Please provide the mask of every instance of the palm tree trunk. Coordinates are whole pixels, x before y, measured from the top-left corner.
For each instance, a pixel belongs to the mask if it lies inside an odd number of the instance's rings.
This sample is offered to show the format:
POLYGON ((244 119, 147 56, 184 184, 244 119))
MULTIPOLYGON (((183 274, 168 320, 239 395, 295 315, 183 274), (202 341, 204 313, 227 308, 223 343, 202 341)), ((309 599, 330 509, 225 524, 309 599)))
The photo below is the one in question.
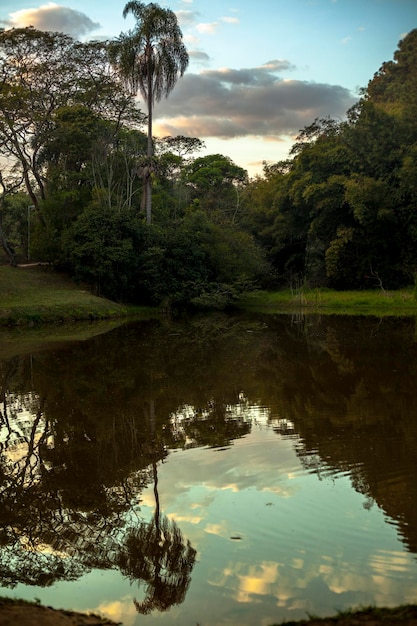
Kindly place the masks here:
MULTIPOLYGON (((147 97, 148 119, 147 153, 149 160, 153 157, 153 145, 152 134, 153 100, 152 77, 151 71, 149 66, 148 73, 148 88, 147 97)), ((148 165, 148 174, 146 180, 145 192, 146 204, 146 220, 147 224, 151 224, 152 218, 152 192, 151 169, 151 162, 148 165)), ((150 57, 148 62, 150 66, 150 57)))

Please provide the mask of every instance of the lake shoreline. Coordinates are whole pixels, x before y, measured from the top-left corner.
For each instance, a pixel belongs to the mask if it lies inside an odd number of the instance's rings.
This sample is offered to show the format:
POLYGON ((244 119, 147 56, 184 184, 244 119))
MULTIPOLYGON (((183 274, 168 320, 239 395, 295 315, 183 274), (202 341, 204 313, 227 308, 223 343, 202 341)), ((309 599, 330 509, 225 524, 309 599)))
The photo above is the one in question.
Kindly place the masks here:
MULTIPOLYGON (((115 622, 101 615, 82 613, 70 610, 56 609, 42 605, 36 602, 30 602, 8 598, 0 598, 0 626, 4 626, 14 623, 24 626, 82 626, 122 626, 121 622, 115 622)), ((281 622, 272 626, 377 626, 381 625, 388 626, 395 626, 399 624, 405 626, 417 626, 417 605, 401 605, 397 607, 383 607, 379 608, 371 607, 343 612, 334 616, 320 618, 312 617, 305 619, 281 622)))
POLYGON ((413 604, 408 604, 395 607, 368 607, 355 610, 350 610, 339 613, 334 616, 320 618, 312 616, 307 619, 291 621, 285 621, 272 626, 358 626, 362 625, 367 626, 377 626, 381 625, 388 626, 415 626, 417 623, 417 605, 413 604))
POLYGON ((44 606, 37 602, 30 602, 8 598, 0 598, 0 626, 8 626, 11 624, 17 624, 20 626, 116 626, 120 624, 100 615, 89 613, 82 613, 74 611, 61 609, 55 609, 49 606, 44 606))
MULTIPOLYGON (((161 311, 158 307, 137 306, 119 303, 94 295, 87 286, 78 285, 67 276, 41 264, 33 264, 26 266, 13 267, 0 264, 0 289, 2 293, 2 302, 0 306, 0 327, 33 326, 81 321, 104 320, 137 317, 157 317, 161 311)), ((389 316, 408 316, 417 314, 417 302, 415 288, 392 291, 373 290, 361 291, 337 291, 325 289, 306 289, 301 290, 255 291, 245 294, 234 304, 237 309, 255 312, 276 314, 283 313, 302 315, 313 314, 389 316)))

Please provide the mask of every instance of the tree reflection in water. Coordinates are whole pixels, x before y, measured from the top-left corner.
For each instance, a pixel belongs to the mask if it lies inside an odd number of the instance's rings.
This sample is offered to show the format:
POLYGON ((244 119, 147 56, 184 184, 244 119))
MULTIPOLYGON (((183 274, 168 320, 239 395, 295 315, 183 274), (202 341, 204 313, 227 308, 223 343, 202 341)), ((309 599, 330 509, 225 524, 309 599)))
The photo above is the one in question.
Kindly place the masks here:
POLYGON ((134 600, 135 605, 139 613, 147 614, 156 609, 160 611, 167 611, 172 605, 183 603, 191 578, 190 576, 194 565, 196 552, 187 540, 185 544, 181 533, 174 521, 155 511, 155 515, 149 523, 143 523, 128 530, 121 548, 117 557, 117 564, 120 569, 130 580, 144 581, 146 586, 145 597, 143 601, 134 600))
POLYGON ((417 554, 416 461, 417 421, 415 320, 307 316, 294 321, 288 316, 216 316, 128 325, 91 340, 0 363, 2 442, 0 469, 0 572, 6 584, 50 584, 59 579, 73 580, 91 568, 120 567, 129 580, 142 580, 146 593, 137 608, 143 612, 183 601, 196 555, 175 526, 159 512, 156 468, 169 449, 199 446, 228 447, 251 430, 250 418, 229 409, 238 406, 241 390, 249 406, 266 407, 270 415, 281 419, 276 427, 281 436, 293 438, 301 463, 320 477, 341 472, 348 474, 354 488, 365 496, 367 507, 374 502, 394 521, 407 549, 417 554), (156 495, 154 518, 147 524, 133 514, 137 513, 141 491, 153 481, 156 495), (158 408, 158 415, 151 411, 150 397, 158 408))
POLYGON ((128 415, 119 414, 117 429, 98 430, 99 424, 84 419, 77 425, 73 420, 57 419, 45 408, 45 402, 35 392, 16 393, 10 385, 11 373, 16 373, 16 363, 1 368, 3 382, 0 400, 1 449, 0 478, 0 575, 3 586, 14 587, 19 584, 47 587, 61 580, 74 581, 92 569, 120 569, 130 580, 147 585, 144 602, 134 601, 138 611, 149 613, 152 609, 164 610, 184 600, 195 559, 195 550, 184 539, 176 524, 160 514, 159 497, 151 523, 141 521, 136 511, 141 491, 153 480, 157 496, 157 464, 166 454, 164 445, 156 437, 150 439, 146 429, 140 432, 137 424, 128 415), (109 484, 109 469, 116 480, 109 484), (120 454, 119 450, 129 450, 129 454, 120 454))
POLYGON ((152 452, 152 475, 154 488, 155 506, 154 514, 150 522, 133 526, 127 530, 123 543, 117 557, 117 564, 121 572, 132 581, 137 580, 144 581, 146 587, 144 601, 134 600, 137 611, 142 614, 148 614, 154 610, 165 611, 172 606, 183 602, 191 580, 190 576, 194 565, 196 553, 189 541, 185 542, 179 529, 174 521, 161 514, 158 487, 157 463, 164 445, 156 431, 155 403, 152 398, 144 407, 145 418, 149 426, 150 438, 150 445, 152 452))

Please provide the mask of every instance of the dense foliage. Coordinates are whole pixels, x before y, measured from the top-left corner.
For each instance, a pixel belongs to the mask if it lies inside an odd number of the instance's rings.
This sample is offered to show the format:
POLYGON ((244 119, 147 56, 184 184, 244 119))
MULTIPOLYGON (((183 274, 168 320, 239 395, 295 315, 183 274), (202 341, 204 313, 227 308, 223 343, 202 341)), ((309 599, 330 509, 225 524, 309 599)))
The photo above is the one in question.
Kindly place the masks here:
POLYGON ((417 264, 417 91, 416 84, 417 30, 413 30, 401 41, 392 61, 383 64, 363 92, 360 101, 347 113, 347 120, 342 122, 329 119, 318 119, 302 130, 293 148, 291 160, 264 168, 264 175, 251 183, 246 196, 246 224, 267 251, 278 280, 285 283, 297 281, 340 288, 361 288, 374 286, 394 288, 414 282, 417 264))
POLYGON ((382 65, 344 121, 317 119, 301 131, 287 161, 264 166, 263 175, 249 180, 246 171, 221 154, 194 156, 205 145, 198 138, 168 137, 154 141, 150 158, 147 135, 141 130, 146 121, 117 66, 112 65, 112 44, 101 42, 82 44, 61 33, 47 33, 29 28, 0 31, 0 241, 11 263, 30 258, 46 261, 70 272, 77 280, 89 282, 97 293, 118 300, 139 303, 208 306, 225 306, 247 288, 303 284, 349 288, 381 287, 390 289, 413 283, 417 268, 417 95, 415 72, 417 64, 417 29, 410 32, 400 43, 393 60, 382 65), (152 183, 152 224, 146 217, 147 196, 143 188, 152 183))

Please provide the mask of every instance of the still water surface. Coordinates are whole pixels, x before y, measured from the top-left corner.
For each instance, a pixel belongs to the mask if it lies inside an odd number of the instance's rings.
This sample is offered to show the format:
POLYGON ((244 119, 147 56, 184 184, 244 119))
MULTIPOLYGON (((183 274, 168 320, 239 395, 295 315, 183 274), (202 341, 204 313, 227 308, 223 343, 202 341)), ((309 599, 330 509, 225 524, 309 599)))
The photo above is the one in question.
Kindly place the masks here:
POLYGON ((196 626, 267 624, 306 617, 306 613, 324 615, 358 605, 391 605, 417 601, 417 344, 414 318, 305 317, 220 314, 183 320, 130 323, 88 340, 46 348, 0 360, 1 465, 0 470, 0 575, 3 594, 39 600, 51 606, 97 611, 126 625, 196 626))

